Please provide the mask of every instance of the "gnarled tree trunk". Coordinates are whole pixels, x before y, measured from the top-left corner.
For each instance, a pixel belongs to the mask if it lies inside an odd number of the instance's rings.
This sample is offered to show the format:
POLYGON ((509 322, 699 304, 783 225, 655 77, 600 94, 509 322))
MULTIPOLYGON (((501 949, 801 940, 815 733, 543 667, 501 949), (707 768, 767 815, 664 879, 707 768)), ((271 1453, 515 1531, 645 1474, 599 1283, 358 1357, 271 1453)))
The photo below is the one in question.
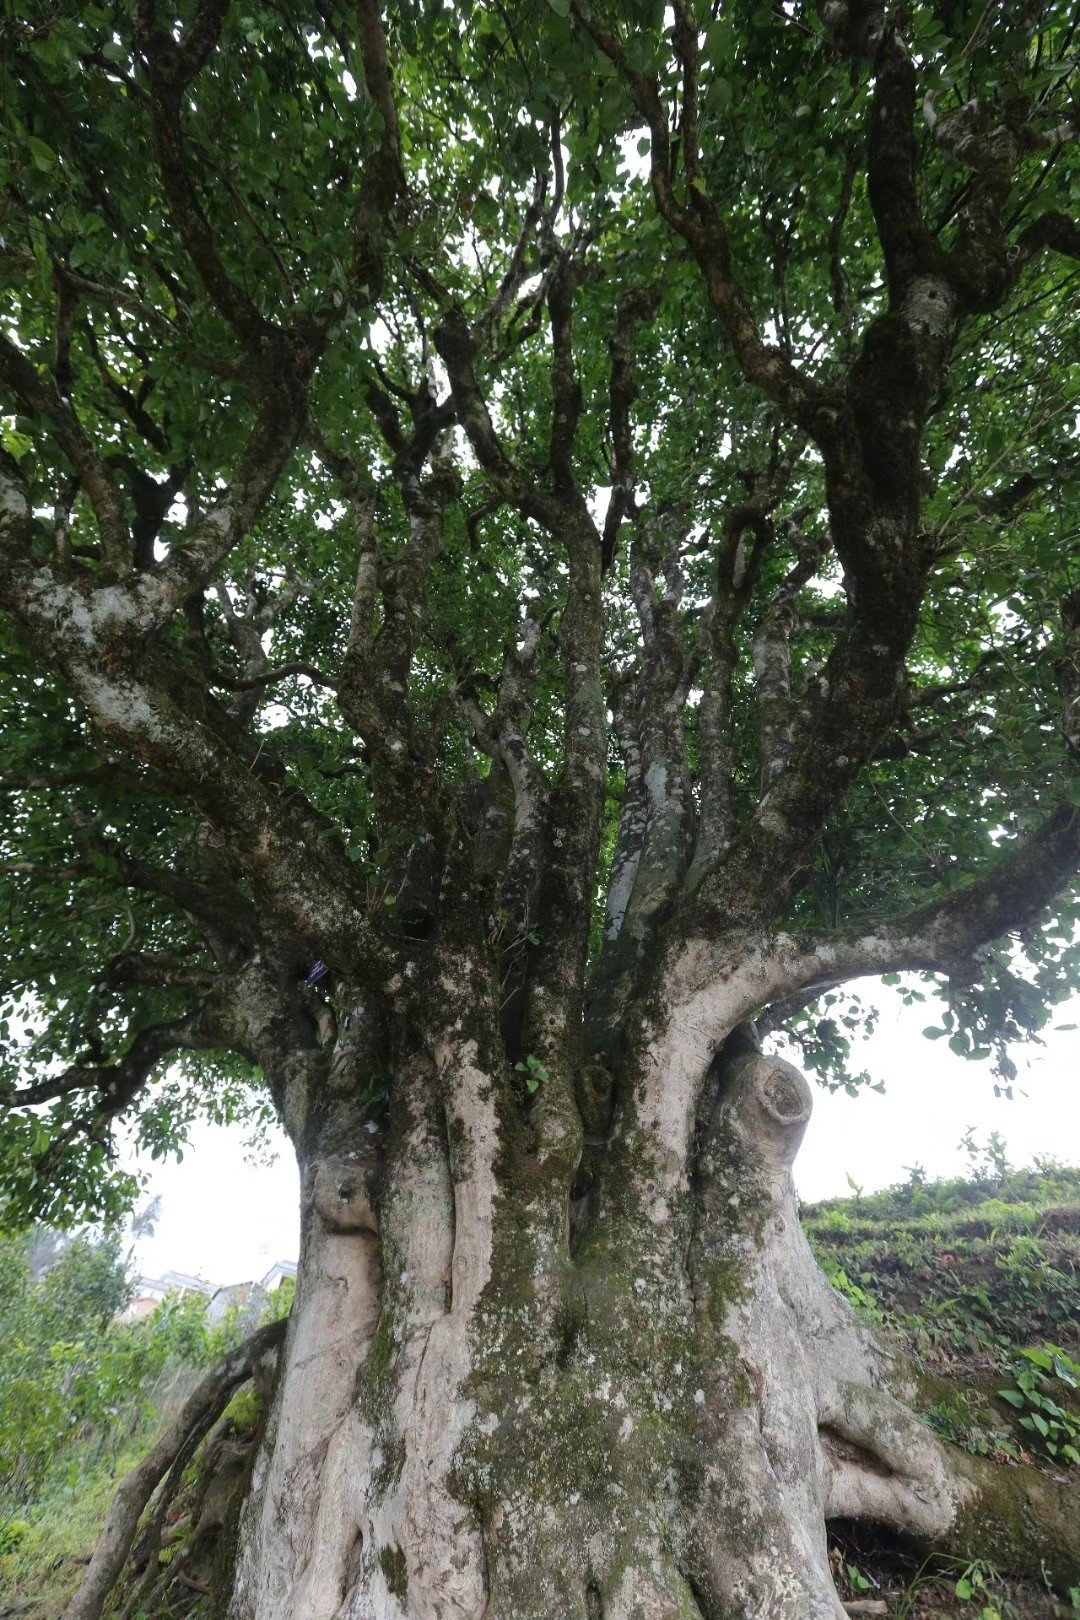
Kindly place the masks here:
POLYGON ((1050 1481, 1012 1469, 1003 1494, 995 1475, 945 1446, 909 1409, 906 1370, 829 1285, 813 1260, 798 1218, 790 1171, 812 1107, 802 1074, 736 1032, 718 1059, 686 1086, 687 1042, 667 1054, 663 1094, 694 1099, 682 1158, 647 1117, 649 1062, 613 1130, 584 1144, 586 1171, 561 1154, 549 1075, 525 1124, 479 1005, 448 1025, 434 1022, 397 1076, 385 1119, 323 1119, 319 1147, 304 1164, 304 1227, 297 1295, 274 1405, 243 1513, 229 1620, 452 1620, 551 1620, 842 1616, 825 1548, 828 1518, 869 1519, 954 1551, 1007 1547, 1014 1566, 1046 1559, 1062 1582, 1080 1571, 1080 1542, 1050 1481))

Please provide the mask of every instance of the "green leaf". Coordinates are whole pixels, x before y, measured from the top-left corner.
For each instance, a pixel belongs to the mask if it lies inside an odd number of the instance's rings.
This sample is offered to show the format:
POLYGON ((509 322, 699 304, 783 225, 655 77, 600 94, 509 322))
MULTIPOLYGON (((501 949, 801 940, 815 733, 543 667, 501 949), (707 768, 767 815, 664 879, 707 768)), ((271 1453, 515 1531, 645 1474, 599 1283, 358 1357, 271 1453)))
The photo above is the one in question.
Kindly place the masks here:
POLYGON ((709 87, 709 109, 724 113, 730 108, 734 99, 732 85, 726 78, 716 77, 711 80, 709 87))
POLYGON ((43 172, 52 172, 57 166, 57 155, 47 143, 35 136, 30 136, 26 139, 33 165, 43 172))

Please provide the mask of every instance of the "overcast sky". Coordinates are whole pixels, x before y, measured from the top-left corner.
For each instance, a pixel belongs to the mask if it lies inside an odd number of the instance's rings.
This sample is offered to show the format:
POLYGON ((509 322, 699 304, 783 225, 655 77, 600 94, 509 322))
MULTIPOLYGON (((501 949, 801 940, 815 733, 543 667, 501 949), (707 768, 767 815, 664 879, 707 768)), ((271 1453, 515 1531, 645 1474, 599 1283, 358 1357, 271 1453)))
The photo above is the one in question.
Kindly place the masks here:
MULTIPOLYGON (((1037 1155, 1048 1155, 1067 1163, 1080 1164, 1080 1031, 1049 1031, 1045 1045, 1020 1048, 1014 1054, 1020 1073, 1012 1100, 995 1097, 989 1063, 968 1062, 949 1053, 945 1041, 927 1041, 920 1030, 940 1021, 940 1006, 932 1000, 907 1009, 896 994, 881 990, 878 1030, 853 1053, 852 1069, 866 1068, 887 1087, 884 1095, 866 1091, 856 1098, 815 1089, 815 1111, 796 1165, 796 1182, 805 1201, 849 1193, 848 1175, 867 1192, 906 1179, 907 1168, 919 1163, 931 1177, 963 1173, 970 1163, 958 1144, 970 1126, 981 1144, 995 1130, 1006 1141, 1012 1163, 1026 1165, 1037 1155)), ((199 1126, 182 1164, 147 1165, 149 1196, 161 1195, 161 1214, 155 1235, 137 1246, 136 1264, 151 1276, 169 1268, 194 1272, 219 1285, 261 1276, 277 1259, 296 1259, 299 1181, 289 1145, 282 1135, 274 1164, 248 1162, 242 1132, 199 1126)), ((1080 1023, 1080 997, 1057 1010, 1054 1025, 1080 1023)))

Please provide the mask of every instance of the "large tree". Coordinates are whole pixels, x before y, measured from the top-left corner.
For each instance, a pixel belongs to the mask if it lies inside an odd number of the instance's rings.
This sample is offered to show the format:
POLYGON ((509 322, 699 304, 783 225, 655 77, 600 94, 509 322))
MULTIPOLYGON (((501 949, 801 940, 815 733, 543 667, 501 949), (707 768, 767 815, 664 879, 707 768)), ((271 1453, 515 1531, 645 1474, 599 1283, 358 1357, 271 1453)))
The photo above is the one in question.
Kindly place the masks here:
MULTIPOLYGON (((788 1023, 815 1065, 836 1072, 844 1025, 806 1009, 846 980, 913 970, 939 977, 953 1047, 999 1061, 1070 982, 1070 885, 1080 863, 1080 605, 1076 571, 1077 225, 1069 215, 1075 18, 1056 0, 853 0, 726 7, 632 0, 392 0, 110 0, 63 6, 32 0, 3 24, 2 381, 3 826, 11 1029, 3 1077, 3 1185, 9 1213, 60 1219, 116 1211, 130 1191, 110 1158, 119 1125, 166 1153, 194 1113, 274 1110, 303 1172, 299 1289, 229 1575, 232 1620, 828 1617, 841 1614, 825 1552, 829 1517, 877 1520, 934 1547, 1078 1578, 1080 1526, 1058 1481, 961 1456, 917 1420, 909 1369, 824 1282, 800 1232, 790 1170, 812 1103, 805 1078, 761 1041, 788 1023)), ((138 1485, 69 1614, 98 1615, 138 1515, 138 1485)), ((211 1404, 247 1370, 241 1354, 206 1398, 211 1404)))

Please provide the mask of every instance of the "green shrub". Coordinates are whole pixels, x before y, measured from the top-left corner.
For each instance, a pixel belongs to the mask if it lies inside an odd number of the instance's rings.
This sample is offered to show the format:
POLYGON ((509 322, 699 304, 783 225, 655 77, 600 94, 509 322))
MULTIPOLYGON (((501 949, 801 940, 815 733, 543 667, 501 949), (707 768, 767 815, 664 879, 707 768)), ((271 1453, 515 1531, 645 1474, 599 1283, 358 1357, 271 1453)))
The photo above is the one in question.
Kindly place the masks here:
POLYGON ((196 1296, 167 1298, 147 1321, 131 1323, 116 1319, 132 1292, 119 1234, 84 1235, 51 1246, 55 1258, 42 1278, 34 1275, 32 1255, 41 1246, 40 1233, 23 1232, 0 1240, 0 1526, 25 1513, 50 1480, 61 1477, 76 1446, 83 1468, 115 1452, 154 1415, 162 1399, 161 1382, 170 1366, 202 1367, 215 1360, 244 1335, 237 1318, 213 1328, 207 1323, 204 1300, 196 1296))
POLYGON ((1010 1371, 1016 1388, 998 1390, 999 1397, 1021 1414, 1018 1421, 1027 1432, 1036 1450, 1040 1450, 1055 1460, 1080 1465, 1080 1412, 1061 1406, 1061 1400, 1068 1398, 1065 1392, 1075 1392, 1080 1386, 1080 1366, 1059 1347, 1049 1344, 1043 1349, 1026 1349, 1010 1371))

